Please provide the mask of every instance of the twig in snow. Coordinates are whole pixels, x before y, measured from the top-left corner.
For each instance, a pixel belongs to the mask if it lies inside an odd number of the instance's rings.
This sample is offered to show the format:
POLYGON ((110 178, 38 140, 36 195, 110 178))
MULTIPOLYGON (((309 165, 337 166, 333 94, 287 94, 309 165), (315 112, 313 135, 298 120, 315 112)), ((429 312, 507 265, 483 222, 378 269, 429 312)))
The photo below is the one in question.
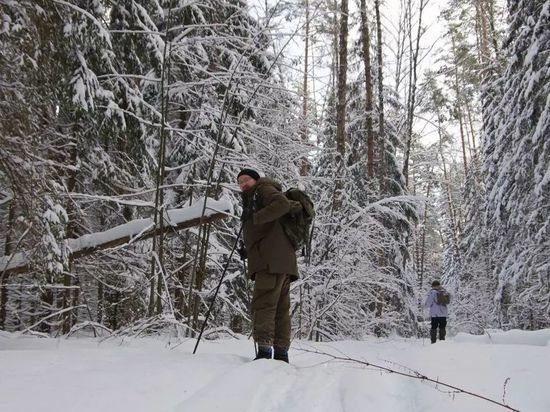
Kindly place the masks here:
MULTIPOLYGON (((348 362, 352 362, 357 363, 391 373, 428 382, 451 389, 459 393, 463 393, 486 401, 495 404, 511 411, 520 412, 520 411, 504 403, 504 395, 503 398, 503 402, 496 401, 487 397, 475 393, 453 385, 429 377, 413 370, 410 372, 404 372, 396 370, 380 365, 374 364, 370 362, 352 358, 346 355, 338 356, 316 350, 297 349, 305 352, 328 356, 333 359, 348 362)), ((509 380, 509 377, 505 382, 505 388, 506 390, 506 385, 509 380)))

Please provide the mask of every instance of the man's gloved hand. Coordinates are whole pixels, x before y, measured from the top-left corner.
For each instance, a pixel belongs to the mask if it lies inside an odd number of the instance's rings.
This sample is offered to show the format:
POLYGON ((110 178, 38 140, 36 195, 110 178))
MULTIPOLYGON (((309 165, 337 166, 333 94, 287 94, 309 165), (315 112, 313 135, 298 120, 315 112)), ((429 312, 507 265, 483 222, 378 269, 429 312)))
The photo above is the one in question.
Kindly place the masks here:
POLYGON ((247 252, 245 246, 244 248, 244 244, 241 243, 239 249, 238 247, 237 251, 241 259, 241 260, 245 261, 243 260, 247 259, 247 252))
POLYGON ((247 209, 243 209, 241 217, 241 222, 245 223, 248 219, 252 218, 253 212, 254 211, 250 208, 245 208, 247 209))
POLYGON ((303 208, 301 203, 297 201, 291 200, 289 200, 290 208, 289 212, 291 215, 296 214, 301 212, 303 208))

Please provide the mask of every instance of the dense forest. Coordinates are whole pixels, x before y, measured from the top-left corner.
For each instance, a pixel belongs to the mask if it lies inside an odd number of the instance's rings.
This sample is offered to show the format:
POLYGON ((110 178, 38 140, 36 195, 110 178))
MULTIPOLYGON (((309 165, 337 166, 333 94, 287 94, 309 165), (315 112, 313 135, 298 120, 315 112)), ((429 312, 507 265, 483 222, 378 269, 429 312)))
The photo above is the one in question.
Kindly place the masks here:
POLYGON ((0 329, 47 336, 173 333, 178 336, 197 336, 219 280, 227 267, 205 336, 250 332, 250 282, 246 276, 246 264, 231 252, 240 232, 240 196, 235 176, 242 167, 252 167, 288 187, 300 187, 310 194, 317 208, 309 249, 299 257, 301 279, 291 285, 293 333, 296 338, 328 341, 370 335, 418 336, 424 332, 422 305, 432 279, 440 278, 453 295, 449 321, 451 330, 482 334, 485 329, 540 329, 550 325, 550 0, 445 0, 437 17, 438 40, 429 39, 434 24, 430 0, 295 0, 276 2, 223 0, 0 0, 0 329), (73 241, 149 217, 159 230, 147 238, 132 237, 121 244, 78 255, 73 241), (227 214, 180 230, 165 222, 166 211, 202 204, 209 197, 232 206, 227 214))

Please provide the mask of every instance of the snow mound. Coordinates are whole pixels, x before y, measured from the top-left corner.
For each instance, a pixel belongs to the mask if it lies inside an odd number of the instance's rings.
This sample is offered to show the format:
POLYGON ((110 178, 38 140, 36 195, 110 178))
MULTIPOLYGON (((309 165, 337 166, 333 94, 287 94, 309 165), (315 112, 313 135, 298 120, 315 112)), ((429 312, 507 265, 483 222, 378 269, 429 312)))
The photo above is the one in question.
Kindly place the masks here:
POLYGON ((454 342, 476 343, 480 343, 504 345, 522 345, 545 346, 550 346, 550 329, 545 329, 543 330, 532 331, 514 330, 505 331, 495 330, 487 330, 484 335, 472 335, 464 333, 459 333, 453 338, 454 342))

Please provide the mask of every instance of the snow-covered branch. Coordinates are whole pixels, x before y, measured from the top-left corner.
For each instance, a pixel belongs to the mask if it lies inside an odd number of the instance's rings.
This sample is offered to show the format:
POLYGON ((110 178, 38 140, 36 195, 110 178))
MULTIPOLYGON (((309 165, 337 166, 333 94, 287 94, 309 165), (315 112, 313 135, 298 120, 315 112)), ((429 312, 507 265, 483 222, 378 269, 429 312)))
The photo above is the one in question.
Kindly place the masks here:
MULTIPOLYGON (((136 241, 151 238, 161 230, 159 224, 155 227, 152 217, 134 220, 106 231, 84 235, 78 238, 67 240, 72 260, 91 254, 96 251, 134 243, 136 241)), ((184 208, 168 210, 164 215, 164 225, 176 231, 211 222, 227 217, 232 211, 231 203, 224 201, 216 201, 212 199, 207 199, 205 211, 202 215, 203 201, 200 199, 191 206, 184 208)), ((30 252, 24 251, 11 255, 0 257, 0 271, 4 275, 28 271, 30 252)))

